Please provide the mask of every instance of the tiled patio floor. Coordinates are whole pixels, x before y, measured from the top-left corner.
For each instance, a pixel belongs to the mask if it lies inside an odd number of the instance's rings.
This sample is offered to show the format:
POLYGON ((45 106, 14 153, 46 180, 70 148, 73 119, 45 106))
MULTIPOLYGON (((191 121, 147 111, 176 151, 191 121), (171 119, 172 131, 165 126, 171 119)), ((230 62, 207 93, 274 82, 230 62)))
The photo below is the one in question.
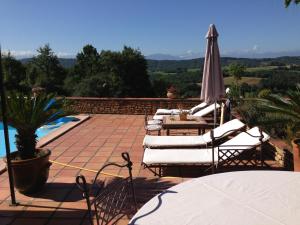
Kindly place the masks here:
MULTIPOLYGON (((141 166, 141 161, 143 152, 142 143, 145 134, 144 127, 144 116, 130 115, 93 115, 92 118, 46 146, 53 151, 50 159, 63 163, 95 170, 99 169, 105 162, 122 162, 121 153, 124 151, 128 151, 133 162, 133 174, 135 180, 138 201, 141 206, 153 196, 163 190, 192 177, 196 177, 201 175, 196 168, 185 168, 182 170, 173 170, 167 171, 167 175, 172 176, 182 176, 179 178, 163 178, 159 179, 146 169, 141 166)), ((7 224, 20 225, 24 225, 28 224, 33 225, 76 224, 88 224, 84 219, 86 212, 86 205, 75 185, 75 179, 76 175, 81 174, 85 175, 89 181, 96 173, 63 166, 56 164, 52 164, 50 171, 50 176, 46 186, 40 193, 30 196, 25 196, 16 192, 16 196, 19 206, 15 207, 9 206, 9 194, 7 173, 0 175, 0 225, 7 224)), ((267 161, 268 164, 275 169, 280 169, 274 161, 267 161)), ((122 175, 124 171, 116 170, 105 171, 107 172, 122 175)), ((127 224, 128 219, 124 219, 118 224, 127 224)))

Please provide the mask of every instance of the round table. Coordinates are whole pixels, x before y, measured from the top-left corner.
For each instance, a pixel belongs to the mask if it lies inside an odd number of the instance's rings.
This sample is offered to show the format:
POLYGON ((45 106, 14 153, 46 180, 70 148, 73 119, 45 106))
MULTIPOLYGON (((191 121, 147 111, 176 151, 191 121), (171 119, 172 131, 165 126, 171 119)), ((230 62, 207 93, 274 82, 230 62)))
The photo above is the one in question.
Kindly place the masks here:
POLYGON ((185 225, 189 224, 206 225, 283 225, 295 225, 300 224, 300 172, 270 171, 243 171, 218 174, 192 179, 171 188, 154 197, 141 208, 128 224, 151 225, 185 225))

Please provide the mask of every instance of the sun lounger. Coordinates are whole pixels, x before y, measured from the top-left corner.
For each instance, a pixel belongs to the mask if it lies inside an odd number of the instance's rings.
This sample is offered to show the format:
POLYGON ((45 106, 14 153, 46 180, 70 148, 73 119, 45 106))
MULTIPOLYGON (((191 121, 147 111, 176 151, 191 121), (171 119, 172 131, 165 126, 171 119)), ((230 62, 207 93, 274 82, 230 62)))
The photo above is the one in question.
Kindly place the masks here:
MULTIPOLYGON (((179 114, 180 112, 180 110, 178 109, 158 109, 155 114, 156 115, 164 115, 179 114)), ((185 110, 185 111, 189 111, 191 115, 192 114, 193 114, 198 111, 207 106, 207 103, 203 102, 195 106, 189 110, 185 110)))
MULTIPOLYGON (((176 148, 185 147, 190 148, 201 147, 209 145, 212 141, 210 132, 204 133, 206 134, 195 136, 154 136, 146 135, 144 139, 143 144, 144 147, 155 148, 176 148)), ((229 121, 219 126, 214 129, 214 135, 217 136, 223 136, 222 138, 244 128, 245 128, 245 124, 240 121, 241 120, 235 119, 230 121, 229 121), (222 135, 225 134, 227 135, 222 135)))
MULTIPOLYGON (((215 104, 212 104, 190 115, 197 116, 198 116, 202 117, 207 115, 213 112, 215 108, 215 104)), ((163 117, 166 115, 157 115, 156 113, 153 117, 153 119, 158 120, 163 120, 163 117)), ((216 104, 216 109, 219 109, 220 107, 220 105, 218 104, 216 104)))
MULTIPOLYGON (((232 160, 242 153, 246 151, 254 149, 265 142, 269 140, 270 136, 268 134, 259 131, 258 127, 254 127, 246 132, 242 132, 233 138, 222 144, 216 147, 206 148, 201 149, 201 148, 190 149, 186 148, 174 149, 176 148, 164 149, 157 149, 145 148, 142 164, 147 168, 156 167, 180 165, 212 165, 212 169, 214 166, 227 161, 228 160, 232 160)), ((155 171, 151 170, 151 171, 160 176, 162 174, 157 174, 155 171)))

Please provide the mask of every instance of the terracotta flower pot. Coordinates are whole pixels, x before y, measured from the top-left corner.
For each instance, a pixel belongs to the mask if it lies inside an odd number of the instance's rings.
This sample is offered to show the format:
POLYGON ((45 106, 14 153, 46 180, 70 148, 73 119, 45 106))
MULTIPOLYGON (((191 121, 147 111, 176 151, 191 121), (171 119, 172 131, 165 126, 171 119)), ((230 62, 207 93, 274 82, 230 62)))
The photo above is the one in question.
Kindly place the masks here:
POLYGON ((176 93, 170 92, 168 90, 167 95, 167 97, 171 99, 175 99, 177 97, 176 93))
POLYGON ((180 113, 179 116, 181 121, 186 121, 187 119, 187 113, 180 113))
POLYGON ((294 171, 300 172, 300 138, 297 138, 292 141, 293 150, 294 166, 294 171))
MULTIPOLYGON (((49 169, 51 165, 49 161, 50 154, 51 154, 50 150, 46 149, 37 149, 40 153, 38 157, 32 159, 22 160, 11 160, 11 164, 14 181, 15 187, 19 192, 27 194, 33 193, 39 191, 43 187, 47 180, 49 175, 49 169)), ((18 154, 18 152, 11 153, 11 158, 14 159, 18 154)), ((4 158, 5 163, 8 161, 4 158)))

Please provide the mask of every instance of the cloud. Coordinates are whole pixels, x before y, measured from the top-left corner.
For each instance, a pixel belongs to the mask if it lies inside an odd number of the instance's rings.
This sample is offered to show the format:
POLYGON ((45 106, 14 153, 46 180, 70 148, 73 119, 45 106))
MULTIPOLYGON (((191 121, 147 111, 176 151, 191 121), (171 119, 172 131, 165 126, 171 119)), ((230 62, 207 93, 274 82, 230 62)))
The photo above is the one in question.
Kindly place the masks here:
POLYGON ((63 58, 68 58, 76 56, 75 55, 71 53, 63 52, 59 52, 55 54, 58 56, 56 57, 63 58))
POLYGON ((259 50, 259 46, 255 44, 252 49, 254 51, 255 51, 259 50))
POLYGON ((22 58, 31 57, 35 55, 35 53, 33 51, 29 50, 3 50, 3 54, 7 55, 8 54, 10 53, 13 56, 17 58, 22 58))
MULTIPOLYGON (((37 55, 37 53, 36 51, 26 50, 3 50, 3 54, 6 55, 9 53, 13 56, 19 59, 24 58, 29 58, 37 55)), ((59 52, 54 54, 60 58, 67 58, 74 57, 74 54, 65 52, 59 52)))

